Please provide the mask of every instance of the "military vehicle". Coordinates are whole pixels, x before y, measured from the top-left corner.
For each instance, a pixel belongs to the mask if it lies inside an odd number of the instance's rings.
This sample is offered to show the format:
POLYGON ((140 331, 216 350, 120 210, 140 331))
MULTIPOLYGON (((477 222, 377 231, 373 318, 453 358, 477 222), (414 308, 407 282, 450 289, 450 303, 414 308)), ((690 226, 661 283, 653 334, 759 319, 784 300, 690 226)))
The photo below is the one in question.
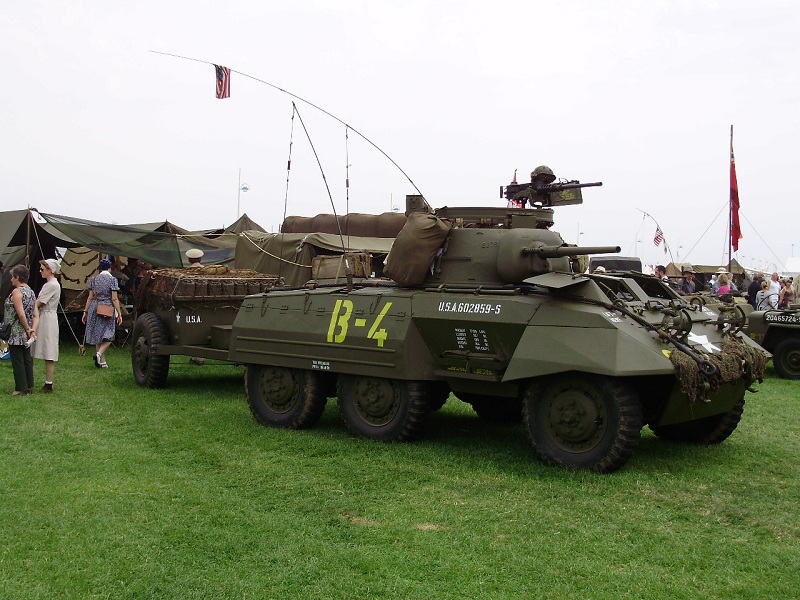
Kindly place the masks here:
POLYGON ((780 377, 788 379, 800 379, 800 304, 792 304, 789 309, 760 311, 750 311, 746 333, 772 355, 773 366, 780 377))
POLYGON ((191 357, 227 360, 232 323, 246 295, 262 292, 282 282, 278 277, 249 270, 232 270, 222 265, 181 269, 169 268, 157 269, 145 272, 135 298, 131 353, 132 369, 135 380, 140 386, 158 388, 167 385, 171 355, 186 355, 191 357))
POLYGON ((407 196, 407 221, 390 250, 383 271, 392 279, 360 277, 312 280, 298 289, 274 289, 245 298, 231 330, 228 359, 246 364, 245 387, 251 413, 263 425, 299 429, 314 426, 330 397, 337 397, 341 417, 351 433, 382 441, 410 441, 419 435, 429 412, 441 406, 452 393, 486 419, 522 421, 535 453, 547 464, 599 472, 616 471, 632 457, 645 423, 661 438, 708 444, 720 443, 735 430, 742 414, 747 390, 762 378, 767 358, 757 345, 741 334, 746 319, 736 311, 720 313, 686 302, 656 278, 634 273, 596 275, 575 272, 575 256, 619 252, 619 247, 571 247, 551 228, 554 206, 582 203, 581 188, 600 184, 570 182, 543 184, 535 182, 501 187, 501 193, 522 208, 430 208, 422 196, 407 196))

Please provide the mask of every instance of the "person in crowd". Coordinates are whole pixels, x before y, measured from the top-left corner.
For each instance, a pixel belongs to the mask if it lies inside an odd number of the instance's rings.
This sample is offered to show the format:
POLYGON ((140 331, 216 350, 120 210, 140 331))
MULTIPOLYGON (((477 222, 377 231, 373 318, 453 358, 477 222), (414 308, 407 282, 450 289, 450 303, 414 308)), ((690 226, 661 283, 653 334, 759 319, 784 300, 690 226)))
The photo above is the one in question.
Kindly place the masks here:
POLYGON ((792 280, 788 278, 783 281, 783 287, 779 293, 779 298, 778 307, 784 309, 789 308, 789 305, 795 303, 795 293, 792 287, 792 280))
POLYGON ((757 309, 757 303, 756 296, 761 288, 761 284, 764 280, 764 274, 761 272, 757 272, 753 280, 749 285, 747 289, 747 293, 748 303, 755 309, 757 309))
POLYGON ((203 267, 202 263, 202 259, 205 253, 199 249, 193 248, 186 251, 185 253, 189 263, 188 267, 203 267))
POLYGON ((86 327, 85 342, 95 345, 94 363, 97 368, 108 368, 104 354, 114 339, 116 332, 116 327, 122 323, 122 315, 118 295, 119 288, 117 280, 111 273, 112 263, 107 257, 100 261, 100 273, 89 280, 89 291, 82 319, 86 327), (99 314, 97 310, 111 312, 110 317, 99 314), (114 308, 113 310, 103 309, 102 306, 114 308))
POLYGON ((770 283, 766 280, 761 283, 761 289, 756 296, 756 309, 760 311, 773 310, 777 307, 777 295, 771 294, 770 291, 770 283))
POLYGON ((136 290, 141 279, 140 274, 140 267, 138 259, 131 257, 122 269, 122 273, 127 279, 125 283, 121 285, 121 290, 128 304, 132 304, 136 290))
POLYGON ((717 271, 716 275, 716 279, 712 285, 711 290, 711 294, 720 294, 719 289, 723 284, 720 278, 724 279, 724 284, 728 287, 728 291, 722 293, 734 292, 739 291, 732 279, 731 275, 726 271, 724 267, 720 267, 717 271), (725 278, 722 278, 723 274, 725 278))
POLYGON ((4 304, 4 316, 11 325, 11 333, 8 343, 15 383, 15 389, 12 396, 26 395, 31 394, 34 383, 33 361, 29 347, 35 342, 39 316, 35 298, 35 294, 28 284, 29 276, 29 270, 25 265, 19 264, 11 269, 11 281, 13 288, 4 304))
POLYGON ((774 294, 777 298, 783 286, 782 285, 779 276, 777 272, 773 272, 770 279, 769 284, 769 290, 770 294, 774 294))
MULTIPOLYGON (((7 344, 4 340, 0 340, 0 360, 10 360, 10 355, 7 344)), ((0 260, 0 282, 4 273, 4 263, 0 260)))
POLYGON ((716 291, 711 292, 721 296, 730 293, 732 290, 727 273, 721 273, 717 276, 716 291))
POLYGON ((37 337, 32 349, 33 359, 45 360, 45 381, 40 393, 53 393, 53 388, 55 365, 59 356, 59 329, 57 313, 61 294, 61 288, 56 276, 60 271, 60 265, 54 258, 40 260, 40 272, 45 282, 36 300, 36 306, 39 313, 39 324, 37 330, 37 337))
POLYGON ((666 267, 663 265, 657 265, 655 268, 655 276, 665 283, 669 284, 669 279, 666 274, 666 267))
POLYGON ((690 295, 696 292, 695 274, 693 269, 686 269, 683 273, 683 277, 679 284, 679 292, 683 295, 690 295))

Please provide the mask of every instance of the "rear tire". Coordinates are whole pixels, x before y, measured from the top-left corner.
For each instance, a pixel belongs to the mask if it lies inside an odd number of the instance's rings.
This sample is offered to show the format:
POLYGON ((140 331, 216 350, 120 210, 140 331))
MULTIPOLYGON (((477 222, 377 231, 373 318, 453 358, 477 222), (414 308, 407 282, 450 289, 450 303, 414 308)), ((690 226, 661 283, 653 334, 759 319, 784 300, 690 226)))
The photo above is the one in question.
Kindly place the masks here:
POLYGON ((628 462, 639 441, 642 425, 642 410, 637 393, 629 383, 613 378, 589 375, 561 375, 531 385, 523 396, 523 420, 531 443, 541 460, 547 464, 573 469, 581 469, 601 473, 614 472, 628 462))
POLYGON ((168 338, 166 328, 160 318, 153 313, 148 312, 141 315, 137 320, 133 330, 133 339, 131 350, 132 369, 136 383, 142 387, 161 388, 166 385, 169 369, 170 355, 159 355, 157 351, 159 344, 167 344, 168 338))
POLYGON ((773 353, 773 364, 780 377, 787 379, 800 379, 800 340, 791 338, 784 340, 777 345, 773 353))
POLYGON ((425 415, 428 411, 428 390, 426 382, 406 381, 369 377, 341 375, 338 382, 338 399, 342 419, 352 434, 382 441, 411 441, 419 435, 425 415))
POLYGON ((744 410, 745 399, 744 395, 728 412, 688 422, 661 426, 650 426, 650 428, 657 437, 665 440, 698 444, 718 444, 728 438, 737 427, 744 410))
POLYGON ((294 429, 310 428, 319 420, 327 403, 326 386, 323 376, 318 373, 311 371, 261 365, 247 365, 245 376, 245 389, 251 412, 257 421, 263 425, 294 429))

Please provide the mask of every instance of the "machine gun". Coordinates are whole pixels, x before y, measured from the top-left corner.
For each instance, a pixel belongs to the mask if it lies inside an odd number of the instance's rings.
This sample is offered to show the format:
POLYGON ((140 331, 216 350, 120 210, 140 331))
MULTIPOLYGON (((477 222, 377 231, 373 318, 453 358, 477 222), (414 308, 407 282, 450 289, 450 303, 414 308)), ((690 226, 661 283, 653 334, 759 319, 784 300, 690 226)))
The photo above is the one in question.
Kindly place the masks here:
POLYGON ((545 184, 538 182, 519 184, 511 184, 500 187, 500 197, 512 201, 518 202, 522 209, 529 200, 531 205, 551 206, 582 203, 582 196, 579 190, 583 188, 602 186, 602 182, 581 183, 576 180, 545 184))

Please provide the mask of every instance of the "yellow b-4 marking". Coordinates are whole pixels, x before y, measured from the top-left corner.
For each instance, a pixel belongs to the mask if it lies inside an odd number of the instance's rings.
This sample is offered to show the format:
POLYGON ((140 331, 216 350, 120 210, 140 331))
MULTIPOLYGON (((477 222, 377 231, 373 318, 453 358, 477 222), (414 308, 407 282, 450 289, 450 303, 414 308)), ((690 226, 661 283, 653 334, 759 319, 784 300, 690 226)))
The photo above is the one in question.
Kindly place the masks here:
MULTIPOLYGON (((338 299, 332 313, 327 336, 327 341, 334 343, 343 343, 347 337, 353 308, 353 301, 346 299, 338 299)), ((372 324, 366 337, 377 341, 378 347, 383 347, 388 335, 385 328, 379 328, 381 323, 391 306, 393 302, 387 302, 372 324)), ((354 327, 364 327, 367 323, 367 319, 361 317, 354 319, 354 327)))

